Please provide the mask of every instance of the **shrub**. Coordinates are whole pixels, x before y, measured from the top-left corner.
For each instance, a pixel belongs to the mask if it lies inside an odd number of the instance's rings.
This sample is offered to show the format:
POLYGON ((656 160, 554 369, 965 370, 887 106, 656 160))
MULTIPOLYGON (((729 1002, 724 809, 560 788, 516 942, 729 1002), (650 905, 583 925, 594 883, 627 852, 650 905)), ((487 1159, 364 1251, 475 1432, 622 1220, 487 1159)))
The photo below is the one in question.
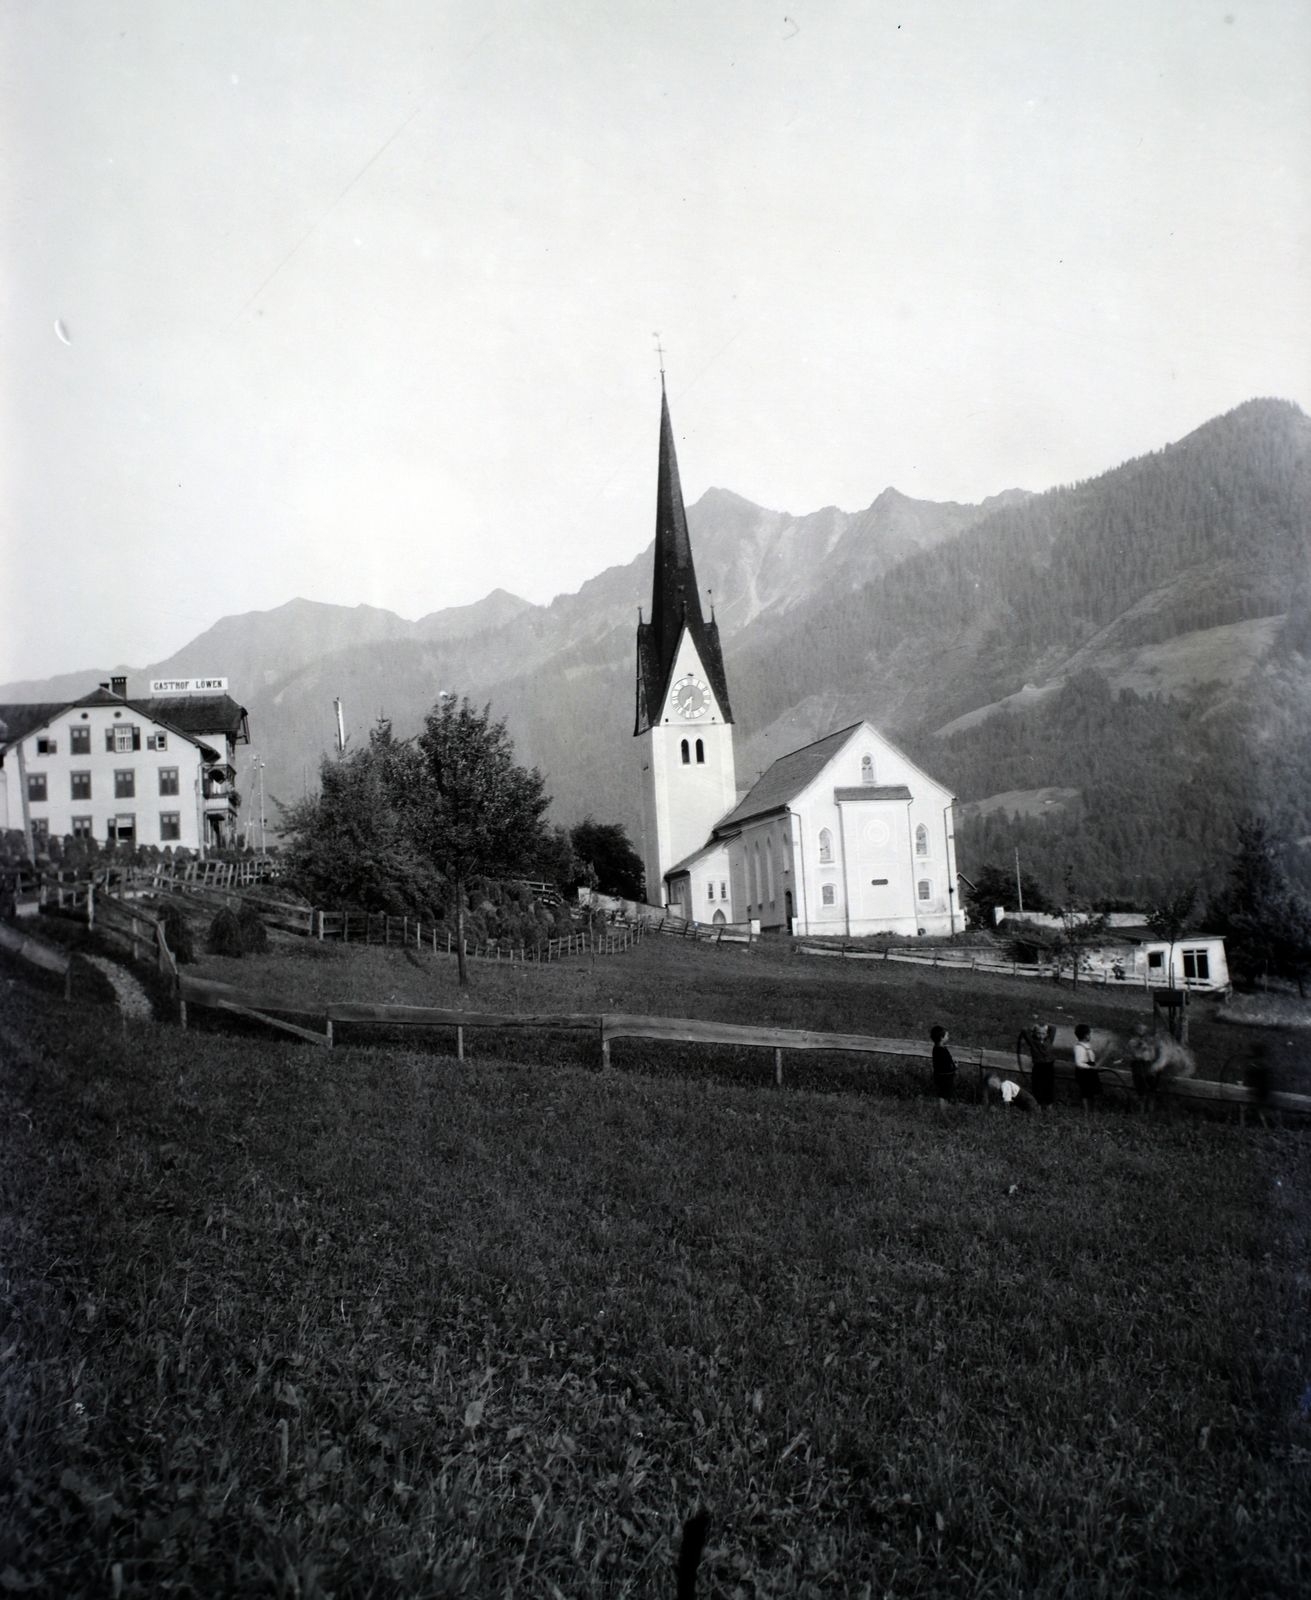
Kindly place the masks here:
POLYGON ((179 909, 171 905, 165 908, 161 917, 168 946, 178 964, 192 964, 196 960, 193 940, 188 922, 179 909))
POLYGON ((253 904, 243 902, 237 915, 237 920, 243 953, 260 954, 267 950, 269 941, 266 928, 253 904))
POLYGON ((240 958, 244 954, 241 927, 237 917, 230 909, 223 908, 214 917, 209 928, 207 942, 208 950, 213 954, 240 958))

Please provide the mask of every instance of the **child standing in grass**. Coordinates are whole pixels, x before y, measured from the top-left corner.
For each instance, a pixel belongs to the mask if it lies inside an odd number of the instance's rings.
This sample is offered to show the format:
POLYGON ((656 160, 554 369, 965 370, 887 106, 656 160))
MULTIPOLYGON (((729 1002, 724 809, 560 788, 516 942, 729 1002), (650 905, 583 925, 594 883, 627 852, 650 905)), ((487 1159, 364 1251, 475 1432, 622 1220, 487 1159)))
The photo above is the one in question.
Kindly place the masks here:
POLYGON ((938 1096, 940 1109, 945 1110, 947 1103, 954 1098, 956 1068, 953 1057, 946 1047, 948 1032, 940 1025, 934 1025, 929 1032, 932 1043, 932 1067, 935 1090, 938 1096))
POLYGON ((1091 1026, 1082 1022, 1075 1029, 1076 1042, 1073 1050, 1076 1084, 1085 1116, 1091 1113, 1094 1098, 1100 1092, 1100 1080, 1096 1065, 1096 1055, 1091 1042, 1091 1026))

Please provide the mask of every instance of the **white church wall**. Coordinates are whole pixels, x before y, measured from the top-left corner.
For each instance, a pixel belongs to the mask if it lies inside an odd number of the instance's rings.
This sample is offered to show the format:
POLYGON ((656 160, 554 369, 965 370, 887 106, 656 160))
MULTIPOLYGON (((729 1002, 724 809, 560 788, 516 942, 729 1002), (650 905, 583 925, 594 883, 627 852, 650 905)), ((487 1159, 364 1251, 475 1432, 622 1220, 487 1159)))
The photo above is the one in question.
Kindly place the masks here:
POLYGON ((668 697, 659 722, 641 737, 644 744, 643 765, 644 856, 649 898, 660 894, 665 872, 704 845, 713 827, 734 805, 736 798, 733 733, 710 686, 691 636, 684 630, 675 658, 668 697), (677 699, 678 685, 689 676, 697 680, 707 698, 708 708, 702 716, 688 717, 681 712, 677 699))
POLYGON ((951 793, 921 771, 867 723, 855 733, 792 803, 801 850, 800 871, 805 884, 804 915, 798 918, 797 931, 816 934, 893 932, 905 935, 946 933, 962 926, 954 911, 955 861, 950 819, 951 793), (834 791, 905 786, 913 797, 908 800, 835 800, 834 791))

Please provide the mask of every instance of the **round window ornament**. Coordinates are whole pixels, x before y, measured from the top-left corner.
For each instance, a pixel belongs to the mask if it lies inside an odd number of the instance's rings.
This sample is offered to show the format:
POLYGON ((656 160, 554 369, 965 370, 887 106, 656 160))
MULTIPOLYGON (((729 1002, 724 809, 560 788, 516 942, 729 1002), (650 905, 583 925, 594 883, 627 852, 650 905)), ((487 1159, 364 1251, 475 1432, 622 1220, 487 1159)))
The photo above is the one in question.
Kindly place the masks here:
POLYGON ((885 846, 891 838, 891 831, 889 825, 881 819, 876 818, 870 820, 864 825, 863 836, 866 843, 872 846, 878 847, 885 846))

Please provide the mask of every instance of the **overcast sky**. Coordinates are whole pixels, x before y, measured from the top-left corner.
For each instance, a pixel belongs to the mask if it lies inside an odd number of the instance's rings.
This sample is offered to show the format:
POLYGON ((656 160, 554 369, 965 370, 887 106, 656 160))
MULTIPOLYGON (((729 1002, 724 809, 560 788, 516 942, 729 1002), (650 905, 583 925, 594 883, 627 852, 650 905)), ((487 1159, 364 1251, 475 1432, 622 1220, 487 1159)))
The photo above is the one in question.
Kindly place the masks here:
POLYGON ((0 679, 160 659, 226 613, 273 607, 293 597, 387 606, 410 618, 502 587, 541 602, 640 550, 652 538, 659 392, 653 333, 662 334, 686 499, 718 484, 774 509, 863 508, 889 483, 916 497, 965 500, 1086 477, 1166 442, 1255 394, 1311 403, 1311 5, 1163 0, 764 3, 259 0, 66 3, 2 0, 3 253, 0 311, 0 679))

